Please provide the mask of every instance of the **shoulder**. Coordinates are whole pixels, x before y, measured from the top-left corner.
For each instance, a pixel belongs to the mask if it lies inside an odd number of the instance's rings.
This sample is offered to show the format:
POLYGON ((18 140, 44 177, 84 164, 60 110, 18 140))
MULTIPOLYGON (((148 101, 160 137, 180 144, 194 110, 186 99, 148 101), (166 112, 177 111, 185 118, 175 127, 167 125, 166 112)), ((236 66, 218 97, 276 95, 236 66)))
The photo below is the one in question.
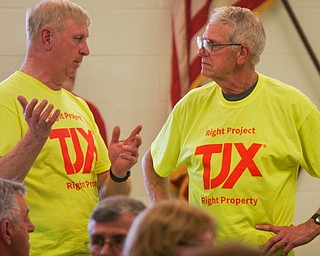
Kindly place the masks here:
POLYGON ((295 87, 277 79, 273 78, 263 75, 259 74, 259 79, 263 84, 264 88, 266 89, 265 92, 267 95, 274 96, 274 98, 279 100, 284 104, 294 104, 298 102, 305 102, 303 103, 314 105, 311 101, 311 99, 305 95, 302 91, 295 87))
POLYGON ((194 105, 194 104, 198 105, 207 101, 207 99, 214 97, 218 94, 216 93, 221 93, 221 89, 215 82, 211 82, 204 85, 191 90, 175 105, 179 108, 181 107, 185 107, 188 105, 194 105))
POLYGON ((299 120, 302 122, 312 112, 319 112, 317 106, 312 102, 310 98, 305 95, 302 91, 297 88, 287 84, 281 81, 265 76, 260 76, 263 83, 263 97, 260 99, 267 101, 269 105, 269 109, 274 109, 275 112, 284 114, 287 116, 292 116, 296 121, 299 120))

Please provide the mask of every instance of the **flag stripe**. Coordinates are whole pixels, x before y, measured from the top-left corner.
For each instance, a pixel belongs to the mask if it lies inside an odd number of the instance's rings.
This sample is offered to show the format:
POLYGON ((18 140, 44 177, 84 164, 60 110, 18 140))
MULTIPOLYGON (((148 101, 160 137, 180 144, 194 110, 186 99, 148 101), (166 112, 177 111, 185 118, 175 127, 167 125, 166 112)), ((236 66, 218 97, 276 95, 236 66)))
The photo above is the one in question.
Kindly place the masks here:
POLYGON ((266 1, 264 0, 254 0, 256 1, 248 0, 242 0, 238 1, 233 5, 246 8, 253 10, 263 3, 264 2, 266 1))
POLYGON ((207 0, 205 4, 204 5, 192 18, 189 23, 189 40, 191 40, 194 36, 195 35, 199 33, 199 32, 207 22, 209 10, 211 4, 211 0, 207 0))
POLYGON ((253 10, 251 11, 259 12, 266 9, 266 8, 271 6, 272 4, 276 2, 276 0, 254 0, 256 1, 248 0, 242 0, 238 1, 233 5, 246 8, 253 10))
POLYGON ((175 102, 176 103, 180 98, 181 93, 180 88, 181 83, 180 80, 178 64, 178 59, 176 46, 175 41, 176 43, 175 36, 173 33, 172 38, 173 36, 172 45, 172 63, 171 82, 171 102, 175 102))
MULTIPOLYGON (((195 36, 197 36, 201 33, 198 32, 205 28, 205 26, 207 22, 209 10, 211 4, 211 0, 207 0, 200 10, 198 11, 191 21, 192 26, 188 26, 190 27, 189 40, 189 45, 196 45, 195 40, 195 36)), ((189 77, 190 81, 195 81, 200 72, 201 63, 201 59, 199 56, 195 55, 193 59, 189 60, 190 64, 189 77)), ((189 54, 190 52, 190 48, 192 47, 189 47, 189 54)))
POLYGON ((186 29, 187 25, 186 20, 186 6, 184 0, 182 5, 178 1, 173 5, 172 14, 172 50, 172 73, 171 90, 174 94, 171 94, 171 102, 176 103, 188 90, 189 83, 189 79, 187 74, 189 67, 188 61, 189 57, 187 53, 188 46, 187 45, 186 29))
POLYGON ((195 52, 195 40, 194 42, 195 35, 199 35, 199 30, 203 29, 207 21, 207 17, 211 2, 211 0, 202 0, 201 4, 194 4, 195 2, 191 0, 185 0, 182 2, 179 0, 174 3, 172 11, 172 22, 173 20, 172 29, 172 59, 171 92, 171 102, 173 107, 178 100, 182 97, 189 91, 190 81, 192 81, 196 78, 200 71, 200 58, 195 54, 189 54, 195 52))
POLYGON ((272 6, 277 0, 267 0, 265 1, 258 6, 253 10, 254 12, 261 13, 272 6))

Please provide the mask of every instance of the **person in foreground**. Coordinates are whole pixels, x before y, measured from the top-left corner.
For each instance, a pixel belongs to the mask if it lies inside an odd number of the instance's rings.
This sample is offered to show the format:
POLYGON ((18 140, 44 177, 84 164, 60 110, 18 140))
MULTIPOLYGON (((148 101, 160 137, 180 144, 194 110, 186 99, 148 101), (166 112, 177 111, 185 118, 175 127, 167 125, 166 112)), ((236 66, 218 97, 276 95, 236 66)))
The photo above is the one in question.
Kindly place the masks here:
POLYGON ((88 226, 89 238, 89 248, 92 256, 121 256, 123 245, 130 228, 134 220, 146 207, 144 203, 136 199, 123 195, 115 195, 102 199, 94 209, 91 215, 88 226))
POLYGON ((184 255, 182 256, 258 256, 262 255, 259 252, 259 251, 239 243, 228 243, 226 244, 214 246, 208 246, 192 249, 184 255))
POLYGON ((129 231, 123 250, 123 256, 182 256, 192 248, 212 245, 215 238, 216 228, 216 224, 213 218, 206 212, 202 209, 198 207, 190 205, 185 201, 169 199, 159 202, 143 211, 134 221, 129 231))
POLYGON ((84 100, 63 89, 61 84, 74 74, 83 60, 90 52, 87 44, 90 20, 88 13, 78 5, 68 0, 44 0, 27 11, 26 27, 27 37, 27 53, 21 68, 0 84, 0 126, 0 177, 26 183, 28 192, 25 198, 30 208, 30 216, 37 228, 30 236, 30 254, 35 256, 44 255, 88 255, 89 251, 84 242, 88 240, 87 225, 92 210, 100 198, 114 194, 129 194, 131 186, 130 179, 130 169, 138 160, 138 149, 141 144, 140 132, 142 128, 139 124, 126 139, 120 141, 120 126, 114 128, 108 150, 100 134, 91 112, 84 100))
POLYGON ((30 248, 29 239, 29 233, 33 232, 35 228, 30 219, 28 215, 29 210, 26 202, 24 198, 26 191, 25 187, 22 184, 0 178, 0 248, 1 256, 28 256, 30 248))
POLYGON ((217 237, 217 243, 237 240, 260 247, 263 255, 294 255, 292 248, 308 243, 320 234, 320 209, 316 209, 316 213, 310 208, 310 219, 299 225, 293 225, 298 171, 300 165, 312 176, 320 178, 320 113, 316 106, 297 89, 282 82, 259 73, 255 69, 265 45, 266 36, 262 23, 249 9, 232 6, 217 8, 211 13, 203 36, 197 38, 198 53, 201 57, 201 74, 215 81, 191 91, 175 106, 154 142, 143 158, 143 169, 146 187, 150 198, 154 202, 168 198, 168 176, 173 169, 184 164, 188 167, 190 203, 201 206, 213 215, 219 226, 217 237))

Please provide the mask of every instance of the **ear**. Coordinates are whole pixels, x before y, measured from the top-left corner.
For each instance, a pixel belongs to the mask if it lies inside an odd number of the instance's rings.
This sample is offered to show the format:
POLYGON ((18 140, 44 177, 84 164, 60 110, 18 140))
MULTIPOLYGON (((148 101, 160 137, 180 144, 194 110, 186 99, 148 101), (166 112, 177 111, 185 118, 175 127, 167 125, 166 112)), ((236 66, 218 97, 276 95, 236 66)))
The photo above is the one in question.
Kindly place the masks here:
POLYGON ((12 243, 12 237, 13 235, 12 230, 12 226, 9 221, 10 220, 4 219, 0 224, 0 234, 1 240, 2 240, 4 244, 9 245, 12 243))
POLYGON ((246 45, 242 45, 238 48, 240 48, 237 56, 237 61, 239 65, 243 65, 249 58, 250 54, 250 48, 246 45))
POLYGON ((53 32, 49 29, 45 28, 41 30, 41 42, 43 46, 46 50, 50 50, 52 46, 51 47, 51 43, 53 32))

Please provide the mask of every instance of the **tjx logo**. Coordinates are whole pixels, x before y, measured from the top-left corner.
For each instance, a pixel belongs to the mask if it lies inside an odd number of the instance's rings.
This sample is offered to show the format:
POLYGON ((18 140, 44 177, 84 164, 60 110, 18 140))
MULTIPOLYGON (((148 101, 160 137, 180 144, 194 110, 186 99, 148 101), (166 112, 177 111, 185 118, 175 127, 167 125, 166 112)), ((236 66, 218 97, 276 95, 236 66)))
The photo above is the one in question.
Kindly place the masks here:
POLYGON ((257 152, 261 148, 262 144, 253 143, 247 150, 242 143, 226 143, 224 144, 210 144, 197 147, 195 153, 197 155, 203 155, 202 160, 204 168, 203 181, 205 190, 211 189, 219 186, 224 182, 222 188, 233 188, 235 184, 246 169, 248 169, 252 176, 263 176, 260 172, 253 159, 257 152), (220 173, 214 178, 210 179, 211 163, 211 159, 214 154, 222 154, 222 161, 220 173), (233 145, 235 146, 239 155, 241 159, 232 172, 230 174, 230 168, 232 156, 232 149, 233 145))
POLYGON ((50 139, 57 139, 59 140, 64 162, 66 172, 68 175, 77 173, 83 170, 83 173, 90 173, 94 157, 98 158, 96 148, 94 142, 94 138, 91 131, 86 132, 81 128, 64 128, 60 129, 53 129, 50 135, 50 139), (71 139, 76 154, 76 158, 74 163, 71 162, 71 159, 69 154, 70 150, 67 145, 67 139, 71 139), (79 134, 83 137, 87 143, 87 147, 86 152, 81 147, 79 139, 79 134), (84 158, 84 153, 86 154, 84 158))

